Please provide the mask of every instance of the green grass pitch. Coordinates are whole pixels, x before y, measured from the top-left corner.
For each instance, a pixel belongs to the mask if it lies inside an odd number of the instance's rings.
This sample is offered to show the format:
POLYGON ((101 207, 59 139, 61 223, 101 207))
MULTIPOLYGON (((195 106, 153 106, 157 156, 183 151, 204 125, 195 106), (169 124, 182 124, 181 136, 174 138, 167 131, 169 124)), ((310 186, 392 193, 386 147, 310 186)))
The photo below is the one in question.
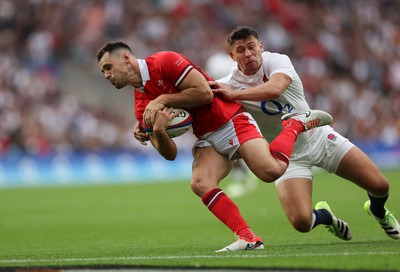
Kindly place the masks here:
MULTIPOLYGON (((226 268, 274 268, 299 269, 400 271, 400 242, 387 237, 374 220, 363 211, 363 204, 367 198, 366 193, 354 185, 335 176, 322 172, 315 175, 314 190, 314 204, 320 200, 328 201, 336 215, 349 223, 353 232, 353 239, 347 242, 337 239, 320 226, 309 233, 298 233, 291 227, 282 210, 277 197, 274 185, 260 183, 256 192, 235 200, 248 223, 258 235, 262 236, 266 245, 266 250, 222 253, 213 252, 234 241, 234 235, 208 211, 197 196, 191 192, 188 181, 165 183, 131 184, 42 188, 0 189, 0 269, 12 267, 26 268, 39 267, 127 267, 140 266, 226 268)), ((391 193, 387 206, 400 217, 400 171, 385 171, 391 183, 391 193)))

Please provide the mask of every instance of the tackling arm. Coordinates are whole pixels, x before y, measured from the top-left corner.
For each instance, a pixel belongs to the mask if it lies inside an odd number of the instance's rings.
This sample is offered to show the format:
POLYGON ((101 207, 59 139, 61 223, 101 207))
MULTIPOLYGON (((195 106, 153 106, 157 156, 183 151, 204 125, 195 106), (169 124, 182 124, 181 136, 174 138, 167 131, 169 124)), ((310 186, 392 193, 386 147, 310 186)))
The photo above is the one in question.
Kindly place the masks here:
MULTIPOLYGON (((241 90, 232 90, 224 86, 224 84, 217 84, 217 89, 214 89, 214 92, 223 94, 226 99, 233 100, 238 100, 259 101, 273 99, 275 99, 281 96, 283 92, 287 89, 291 82, 290 77, 285 74, 281 73, 276 73, 266 82, 257 86, 241 90)), ((209 83, 212 85, 213 83, 209 83)))

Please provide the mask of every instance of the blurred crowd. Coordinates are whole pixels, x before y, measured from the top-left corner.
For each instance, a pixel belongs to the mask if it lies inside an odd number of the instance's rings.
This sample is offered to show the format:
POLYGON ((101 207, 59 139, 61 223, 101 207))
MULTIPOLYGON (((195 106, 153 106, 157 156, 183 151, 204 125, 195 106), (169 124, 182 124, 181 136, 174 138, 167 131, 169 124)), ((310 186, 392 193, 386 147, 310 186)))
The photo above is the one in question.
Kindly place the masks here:
POLYGON ((84 104, 73 91, 67 89, 59 83, 63 75, 63 67, 67 63, 88 76, 99 73, 95 57, 97 49, 106 41, 122 40, 131 45, 136 55, 141 58, 160 50, 174 50, 184 54, 198 64, 213 73, 208 61, 211 57, 226 54, 226 36, 236 25, 248 25, 258 29, 266 51, 283 53, 289 56, 303 81, 310 106, 330 112, 334 117, 334 127, 345 136, 353 140, 380 140, 388 144, 398 143, 400 132, 400 18, 400 1, 378 0, 316 0, 300 1, 278 0, 43 0, 0 0, 0 153, 28 152, 34 154, 46 154, 50 152, 69 152, 77 150, 132 149, 139 148, 133 137, 132 130, 134 120, 128 121, 117 114, 111 106, 107 108, 84 104))

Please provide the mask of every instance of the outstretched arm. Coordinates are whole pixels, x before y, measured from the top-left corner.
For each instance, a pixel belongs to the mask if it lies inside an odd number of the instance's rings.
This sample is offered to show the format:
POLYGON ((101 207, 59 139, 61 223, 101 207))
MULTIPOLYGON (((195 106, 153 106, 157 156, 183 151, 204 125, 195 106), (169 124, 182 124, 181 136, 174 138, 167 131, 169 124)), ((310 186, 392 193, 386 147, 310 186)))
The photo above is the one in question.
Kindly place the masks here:
POLYGON ((214 86, 213 92, 222 94, 226 99, 231 100, 238 100, 259 101, 278 98, 287 89, 291 82, 290 77, 285 74, 281 73, 276 73, 266 82, 257 86, 245 89, 239 90, 233 90, 224 84, 221 84, 217 82, 209 82, 210 86, 214 86))

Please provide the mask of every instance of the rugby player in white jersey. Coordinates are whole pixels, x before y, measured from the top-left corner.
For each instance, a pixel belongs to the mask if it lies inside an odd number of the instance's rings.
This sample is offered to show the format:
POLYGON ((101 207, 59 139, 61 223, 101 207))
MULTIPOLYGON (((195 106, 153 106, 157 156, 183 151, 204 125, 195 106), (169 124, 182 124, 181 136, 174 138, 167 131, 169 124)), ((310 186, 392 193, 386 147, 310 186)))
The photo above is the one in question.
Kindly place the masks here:
MULTIPOLYGON (((325 201, 319 201, 313 209, 312 202, 312 166, 317 166, 348 180, 359 186, 367 192, 369 200, 364 203, 364 210, 375 218, 388 236, 394 239, 400 239, 400 226, 393 214, 384 206, 389 194, 389 184, 386 178, 368 156, 352 143, 329 126, 323 126, 299 135, 294 148, 287 171, 275 183, 282 207, 288 219, 294 228, 300 232, 308 232, 318 225, 323 224, 331 233, 344 240, 352 239, 352 233, 347 223, 336 217, 329 206, 325 201)), ((302 83, 288 56, 264 51, 263 44, 259 39, 257 31, 250 27, 244 26, 238 26, 228 36, 229 53, 231 57, 237 64, 229 75, 215 82, 210 82, 216 92, 224 95, 227 99, 239 101, 252 115, 257 122, 265 138, 269 141, 273 140, 283 128, 281 124, 298 112, 303 112, 310 109, 305 97, 302 83)))

